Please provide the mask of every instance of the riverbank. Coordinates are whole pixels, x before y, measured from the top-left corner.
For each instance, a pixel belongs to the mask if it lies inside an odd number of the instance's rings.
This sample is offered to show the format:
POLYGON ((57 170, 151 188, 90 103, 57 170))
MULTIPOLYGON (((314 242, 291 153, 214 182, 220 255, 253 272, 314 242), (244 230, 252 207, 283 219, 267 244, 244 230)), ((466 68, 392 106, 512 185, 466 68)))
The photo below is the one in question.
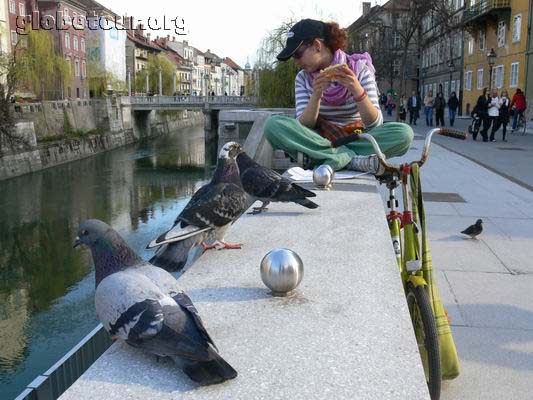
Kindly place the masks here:
POLYGON ((85 105, 78 106, 76 102, 55 102, 51 105, 36 107, 31 112, 16 114, 13 136, 19 139, 18 144, 10 146, 12 150, 0 156, 0 180, 4 180, 94 155, 136 142, 143 138, 151 138, 161 136, 182 128, 203 124, 204 118, 202 111, 152 111, 135 117, 130 109, 125 110, 119 103, 107 100, 93 101, 84 106, 90 110, 84 112, 83 126, 78 126, 77 112, 72 111, 85 105), (59 115, 63 115, 63 119, 58 124, 59 115))

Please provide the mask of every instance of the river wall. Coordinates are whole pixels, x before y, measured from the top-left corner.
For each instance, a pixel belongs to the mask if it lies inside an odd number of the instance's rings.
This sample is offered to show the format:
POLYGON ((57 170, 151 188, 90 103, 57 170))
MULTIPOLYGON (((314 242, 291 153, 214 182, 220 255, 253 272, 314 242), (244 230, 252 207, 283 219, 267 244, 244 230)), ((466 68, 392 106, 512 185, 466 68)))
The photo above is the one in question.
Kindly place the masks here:
POLYGON ((179 110, 171 111, 133 111, 126 98, 110 97, 105 99, 52 101, 37 103, 13 104, 13 114, 15 118, 14 128, 9 141, 4 137, 0 137, 3 141, 0 145, 0 180, 10 178, 86 157, 133 143, 143 138, 152 138, 172 132, 180 128, 203 124, 205 119, 202 111, 179 110))

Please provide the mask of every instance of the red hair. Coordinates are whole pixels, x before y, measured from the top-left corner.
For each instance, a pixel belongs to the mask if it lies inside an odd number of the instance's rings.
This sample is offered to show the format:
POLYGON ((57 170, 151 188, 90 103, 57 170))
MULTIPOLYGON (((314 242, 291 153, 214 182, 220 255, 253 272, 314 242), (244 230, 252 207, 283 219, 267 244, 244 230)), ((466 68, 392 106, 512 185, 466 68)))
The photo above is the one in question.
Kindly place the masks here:
POLYGON ((332 22, 328 23, 325 23, 325 31, 326 35, 325 42, 326 46, 334 53, 337 49, 345 50, 347 46, 347 34, 345 30, 340 28, 338 23, 332 22))

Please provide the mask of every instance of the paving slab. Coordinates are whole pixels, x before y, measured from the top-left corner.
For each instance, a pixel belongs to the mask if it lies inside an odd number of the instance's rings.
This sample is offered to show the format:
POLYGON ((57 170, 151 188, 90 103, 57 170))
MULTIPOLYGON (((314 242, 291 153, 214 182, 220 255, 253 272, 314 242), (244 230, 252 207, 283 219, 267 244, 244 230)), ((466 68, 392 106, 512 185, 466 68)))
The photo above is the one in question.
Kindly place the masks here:
POLYGON ((293 205, 273 204, 267 213, 256 216, 245 215, 235 224, 227 237, 228 241, 243 243, 243 249, 207 252, 179 281, 198 308, 223 357, 238 370, 239 376, 233 381, 209 387, 196 387, 170 363, 159 362, 122 344, 115 344, 60 398, 73 400, 100 398, 112 399, 197 399, 429 399, 428 393, 384 216, 381 200, 376 190, 347 191, 345 187, 342 191, 318 191, 316 201, 321 206, 313 211, 293 205), (275 247, 287 247, 297 252, 304 262, 305 270, 303 281, 291 298, 273 298, 260 280, 259 262, 267 252, 275 247), (406 370, 409 377, 409 385, 404 384, 406 370))

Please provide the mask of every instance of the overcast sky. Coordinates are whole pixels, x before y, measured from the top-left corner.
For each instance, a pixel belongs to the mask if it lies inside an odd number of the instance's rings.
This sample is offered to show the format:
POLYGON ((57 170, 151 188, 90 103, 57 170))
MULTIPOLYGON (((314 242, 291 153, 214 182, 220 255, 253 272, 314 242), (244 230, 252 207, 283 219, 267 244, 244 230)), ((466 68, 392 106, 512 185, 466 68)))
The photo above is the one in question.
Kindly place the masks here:
MULTIPOLYGON (((362 12, 362 0, 323 0, 319 1, 285 0, 254 1, 250 0, 205 1, 197 0, 178 1, 148 0, 97 0, 119 15, 127 15, 147 21, 149 17, 162 19, 164 15, 170 27, 174 28, 174 23, 169 20, 178 17, 184 20, 185 36, 178 36, 172 31, 160 31, 159 36, 176 36, 178 40, 188 40, 190 44, 202 51, 209 49, 221 57, 230 57, 243 68, 248 56, 253 67, 256 51, 263 37, 282 22, 291 19, 312 18, 337 21, 342 27, 346 27, 358 18, 362 12)), ((371 0, 373 6, 377 0, 371 0)))

